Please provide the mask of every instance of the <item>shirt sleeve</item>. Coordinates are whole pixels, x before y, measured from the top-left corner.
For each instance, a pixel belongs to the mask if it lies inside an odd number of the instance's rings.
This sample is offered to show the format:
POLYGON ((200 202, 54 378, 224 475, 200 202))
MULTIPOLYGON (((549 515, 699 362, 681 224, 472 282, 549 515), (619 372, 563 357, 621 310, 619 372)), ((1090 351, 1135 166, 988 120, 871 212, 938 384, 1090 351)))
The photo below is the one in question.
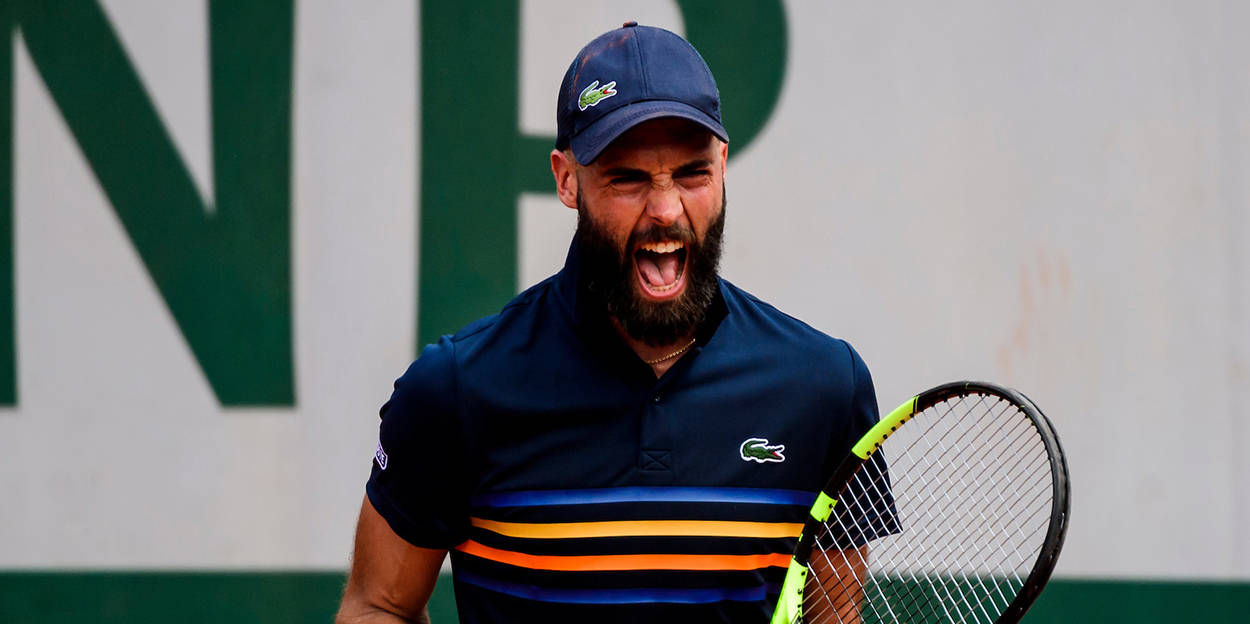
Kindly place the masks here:
MULTIPOLYGON (((884 454, 880 451, 873 454, 853 476, 843 491, 836 496, 838 502, 828 523, 831 531, 818 541, 823 549, 845 549, 859 547, 875 539, 899 532, 897 513, 884 454)), ((834 443, 842 447, 830 455, 835 458, 828 474, 850 453, 850 447, 879 420, 879 412, 871 375, 866 365, 855 350, 847 345, 850 354, 853 390, 847 411, 847 428, 843 440, 834 443)))
POLYGON ((379 440, 366 490, 370 502, 398 536, 420 548, 448 549, 461 541, 467 521, 467 479, 463 471, 465 447, 457 409, 453 343, 446 336, 436 344, 429 345, 396 382, 391 397, 382 407, 379 440))

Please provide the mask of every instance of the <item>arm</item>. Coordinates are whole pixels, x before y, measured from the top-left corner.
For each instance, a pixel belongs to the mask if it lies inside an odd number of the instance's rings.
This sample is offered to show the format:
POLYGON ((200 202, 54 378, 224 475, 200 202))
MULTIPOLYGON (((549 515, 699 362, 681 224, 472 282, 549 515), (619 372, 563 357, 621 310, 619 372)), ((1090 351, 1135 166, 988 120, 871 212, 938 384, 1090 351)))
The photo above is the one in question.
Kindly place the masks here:
POLYGON ((804 592, 805 602, 803 609, 804 619, 807 623, 833 622, 852 624, 860 624, 860 607, 863 601, 868 551, 868 545, 851 550, 833 550, 813 553, 810 564, 815 574, 808 577, 809 589, 804 592), (810 586, 818 582, 824 587, 823 591, 810 586))
POLYGON ((394 533, 384 518, 379 515, 366 496, 363 502, 358 523, 352 567, 340 608, 335 620, 336 624, 381 624, 411 622, 429 624, 426 606, 435 585, 446 551, 415 547, 394 533))

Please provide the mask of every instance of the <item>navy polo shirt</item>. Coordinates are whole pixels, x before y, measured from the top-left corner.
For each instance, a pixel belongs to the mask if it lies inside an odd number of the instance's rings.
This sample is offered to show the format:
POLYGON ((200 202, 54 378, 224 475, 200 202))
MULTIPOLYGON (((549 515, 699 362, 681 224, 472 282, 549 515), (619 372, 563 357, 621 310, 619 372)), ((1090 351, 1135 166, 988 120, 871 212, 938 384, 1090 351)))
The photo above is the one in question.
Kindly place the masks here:
POLYGON ((694 346, 660 378, 617 336, 604 317, 579 305, 575 248, 560 273, 520 294, 502 310, 428 346, 400 379, 382 411, 379 446, 366 491, 372 504, 400 537, 417 546, 450 550, 461 622, 542 621, 640 622, 644 619, 763 622, 770 616, 806 513, 824 480, 853 444, 879 417, 870 373, 853 348, 800 322, 725 281, 694 346))

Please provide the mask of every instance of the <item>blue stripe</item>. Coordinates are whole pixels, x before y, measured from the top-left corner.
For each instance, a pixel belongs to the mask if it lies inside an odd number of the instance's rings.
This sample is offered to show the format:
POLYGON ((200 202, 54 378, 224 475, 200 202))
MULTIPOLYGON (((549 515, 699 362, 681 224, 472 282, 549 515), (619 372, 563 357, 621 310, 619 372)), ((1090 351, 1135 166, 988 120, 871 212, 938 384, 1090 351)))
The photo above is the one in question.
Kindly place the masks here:
POLYGON ((582 604, 620 604, 665 603, 699 604, 727 601, 750 602, 761 601, 780 594, 780 584, 772 584, 743 588, 699 588, 695 589, 663 588, 599 589, 565 588, 548 588, 488 578, 471 572, 456 571, 453 579, 493 591, 513 596, 537 601, 582 604))
POLYGON ((810 507, 817 495, 811 492, 779 489, 678 487, 622 487, 618 488, 498 492, 475 495, 470 499, 470 505, 478 507, 515 507, 635 502, 753 503, 795 505, 810 507))

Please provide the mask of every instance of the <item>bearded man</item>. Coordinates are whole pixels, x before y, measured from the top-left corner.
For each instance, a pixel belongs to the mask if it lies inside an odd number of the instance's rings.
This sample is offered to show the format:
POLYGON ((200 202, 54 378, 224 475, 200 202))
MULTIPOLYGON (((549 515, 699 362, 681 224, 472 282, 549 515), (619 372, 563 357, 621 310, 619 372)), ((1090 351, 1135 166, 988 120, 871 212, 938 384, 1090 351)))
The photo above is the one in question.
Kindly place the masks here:
MULTIPOLYGON (((400 379, 382 412, 379 443, 358 524, 355 557, 338 622, 426 621, 425 607, 445 556, 450 551, 460 622, 767 622, 804 518, 828 472, 878 417, 869 370, 848 343, 824 335, 741 290, 717 275, 725 217, 725 177, 729 137, 721 122, 719 95, 710 70, 692 46, 674 33, 629 22, 587 44, 569 67, 558 94, 558 140, 549 158, 559 199, 578 213, 577 230, 562 271, 516 297, 500 311, 428 346, 400 379)), ((858 535, 838 548, 863 548, 870 536, 858 535)))

